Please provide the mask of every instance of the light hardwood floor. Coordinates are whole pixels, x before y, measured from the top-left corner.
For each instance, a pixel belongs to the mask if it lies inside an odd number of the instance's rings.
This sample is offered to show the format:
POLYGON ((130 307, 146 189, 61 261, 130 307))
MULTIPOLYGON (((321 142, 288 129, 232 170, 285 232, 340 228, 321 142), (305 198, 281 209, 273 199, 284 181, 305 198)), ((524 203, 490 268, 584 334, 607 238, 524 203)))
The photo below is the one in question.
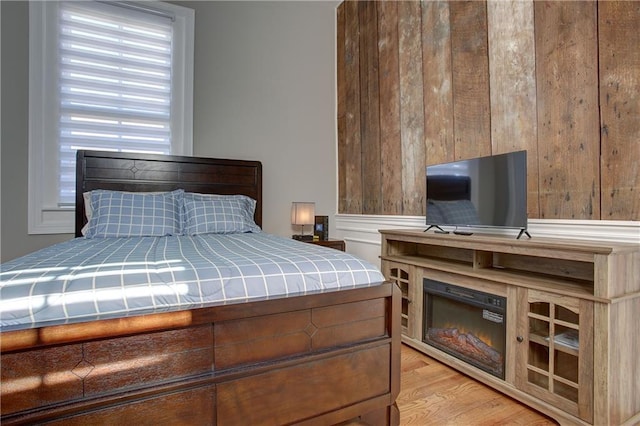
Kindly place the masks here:
POLYGON ((434 360, 406 345, 402 345, 401 366, 401 391, 397 399, 400 412, 400 425, 426 426, 431 425, 479 426, 498 425, 557 425, 553 420, 449 367, 434 360))

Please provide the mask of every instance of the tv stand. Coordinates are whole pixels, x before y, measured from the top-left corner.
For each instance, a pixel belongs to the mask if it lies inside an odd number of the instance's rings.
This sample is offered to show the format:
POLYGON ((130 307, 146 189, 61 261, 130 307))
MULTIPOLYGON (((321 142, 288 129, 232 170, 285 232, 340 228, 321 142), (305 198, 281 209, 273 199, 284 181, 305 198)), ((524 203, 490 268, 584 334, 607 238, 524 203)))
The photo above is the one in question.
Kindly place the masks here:
POLYGON ((640 245, 588 240, 545 238, 512 240, 514 236, 479 234, 464 237, 452 234, 423 233, 421 229, 403 230, 381 230, 381 266, 386 279, 394 281, 402 291, 401 325, 404 343, 552 417, 562 424, 617 425, 640 424, 640 404, 637 375, 640 370, 640 336, 637 330, 637 313, 640 308, 640 281, 637 276, 640 266, 640 245), (424 342, 425 314, 430 307, 424 303, 423 278, 430 279, 506 298, 506 336, 504 380, 424 342))
POLYGON ((527 229, 526 228, 522 228, 519 233, 516 239, 520 239, 523 234, 524 234, 530 239, 531 239, 531 235, 529 234, 527 229))

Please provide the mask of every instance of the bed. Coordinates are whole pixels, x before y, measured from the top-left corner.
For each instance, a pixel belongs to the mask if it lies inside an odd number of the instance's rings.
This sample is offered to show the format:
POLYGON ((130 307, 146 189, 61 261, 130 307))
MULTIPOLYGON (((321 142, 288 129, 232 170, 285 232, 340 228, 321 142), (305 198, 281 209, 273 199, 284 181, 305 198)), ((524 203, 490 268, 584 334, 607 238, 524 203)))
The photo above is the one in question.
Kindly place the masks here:
MULTIPOLYGON (((372 272, 367 283, 362 278, 342 287, 333 286, 337 273, 307 272, 302 264, 317 255, 333 267, 358 260, 340 251, 254 232, 259 239, 251 240, 250 232, 229 233, 220 239, 220 249, 209 236, 183 235, 175 238, 180 250, 156 246, 172 237, 103 238, 101 251, 108 254, 109 263, 100 265, 102 276, 86 265, 74 267, 73 284, 84 285, 79 276, 92 276, 93 288, 118 284, 112 291, 134 291, 127 287, 134 276, 149 272, 147 266, 115 276, 113 271, 125 263, 161 264, 166 289, 151 296, 137 288, 135 302, 128 301, 125 307, 105 308, 98 303, 83 303, 74 314, 67 299, 35 294, 47 302, 65 299, 66 303, 43 303, 48 307, 23 313, 21 303, 7 303, 10 285, 0 288, 3 306, 16 314, 3 323, 0 339, 1 357, 0 411, 2 424, 194 424, 213 425, 335 424, 353 421, 366 424, 399 424, 399 413, 395 402, 400 386, 400 297, 398 288, 372 272), (264 257, 275 256, 283 262, 294 259, 305 284, 266 285, 257 295, 233 291, 229 280, 215 287, 233 266, 198 266, 214 257, 248 259, 244 252, 249 245, 267 247, 264 257), (112 249, 106 242, 112 240, 136 241, 136 245, 157 244, 146 252, 171 254, 152 263, 149 258, 119 257, 125 248, 112 249), (195 264, 197 279, 190 280, 175 273, 176 252, 183 253, 180 262, 195 264), (197 297, 189 297, 192 288, 199 288, 197 297), (185 290, 174 298, 176 287, 185 290), (226 299, 216 299, 218 293, 225 293, 226 299), (168 298, 169 305, 156 303, 168 298)), ((85 201, 95 206, 95 197, 114 191, 139 194, 188 193, 209 202, 208 194, 217 194, 226 200, 241 197, 253 199, 253 225, 262 225, 262 175, 260 162, 188 157, 81 151, 77 152, 76 239, 37 254, 39 265, 72 260, 91 233, 96 221, 88 222, 85 201)), ((8 261, 10 267, 1 271, 5 285, 16 268, 8 261)), ((266 267, 251 259, 251 264, 266 276, 266 267)), ((189 217, 183 200, 180 222, 189 217)), ((23 265, 21 270, 38 273, 38 268, 23 265)), ((257 287, 245 279, 245 287, 257 287)))

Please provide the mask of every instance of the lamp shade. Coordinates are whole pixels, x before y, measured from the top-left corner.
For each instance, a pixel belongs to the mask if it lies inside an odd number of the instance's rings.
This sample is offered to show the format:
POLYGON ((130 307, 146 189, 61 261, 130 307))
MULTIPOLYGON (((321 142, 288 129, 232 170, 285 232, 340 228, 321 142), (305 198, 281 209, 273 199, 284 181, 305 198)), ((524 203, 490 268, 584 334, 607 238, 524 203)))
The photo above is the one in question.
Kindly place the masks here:
POLYGON ((315 203, 311 202, 293 202, 291 210, 291 221, 292 225, 313 225, 315 222, 315 203))

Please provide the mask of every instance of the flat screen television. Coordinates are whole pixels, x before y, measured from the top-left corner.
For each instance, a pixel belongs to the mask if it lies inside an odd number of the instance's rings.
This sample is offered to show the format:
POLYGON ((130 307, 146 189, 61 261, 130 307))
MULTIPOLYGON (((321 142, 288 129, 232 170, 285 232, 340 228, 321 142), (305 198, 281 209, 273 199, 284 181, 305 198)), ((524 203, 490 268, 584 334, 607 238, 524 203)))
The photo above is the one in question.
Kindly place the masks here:
POLYGON ((526 150, 427 166, 426 170, 426 223, 430 228, 435 226, 441 232, 445 232, 440 226, 454 226, 457 233, 469 233, 468 228, 478 227, 513 228, 521 230, 519 238, 523 232, 527 234, 527 185, 526 150))

